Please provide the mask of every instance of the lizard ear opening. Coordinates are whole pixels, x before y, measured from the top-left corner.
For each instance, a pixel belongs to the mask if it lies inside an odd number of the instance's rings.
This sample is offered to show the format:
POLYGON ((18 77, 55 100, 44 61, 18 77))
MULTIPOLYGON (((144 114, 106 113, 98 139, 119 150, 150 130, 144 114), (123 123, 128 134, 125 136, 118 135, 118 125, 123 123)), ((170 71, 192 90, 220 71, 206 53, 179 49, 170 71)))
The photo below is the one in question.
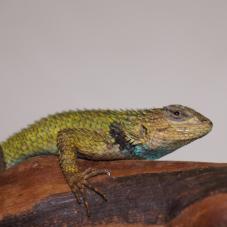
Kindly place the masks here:
POLYGON ((0 172, 6 169, 6 164, 4 158, 3 150, 0 144, 0 172))
POLYGON ((142 137, 143 135, 143 137, 146 136, 148 134, 148 130, 142 123, 140 131, 142 137))

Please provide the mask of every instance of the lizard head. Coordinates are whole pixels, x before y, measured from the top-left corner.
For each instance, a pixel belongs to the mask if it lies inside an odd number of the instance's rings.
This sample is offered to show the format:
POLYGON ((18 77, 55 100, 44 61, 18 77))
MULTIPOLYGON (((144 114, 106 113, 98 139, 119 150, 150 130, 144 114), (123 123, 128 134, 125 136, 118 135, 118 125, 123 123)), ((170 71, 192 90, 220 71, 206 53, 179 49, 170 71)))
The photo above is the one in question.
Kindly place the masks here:
POLYGON ((164 107, 160 110, 163 117, 162 124, 161 122, 160 127, 157 127, 155 131, 156 131, 153 139, 156 144, 159 142, 155 142, 155 138, 159 138, 160 141, 159 146, 164 148, 166 147, 170 149, 170 150, 174 150, 178 148, 195 140, 204 136, 211 131, 213 125, 211 121, 206 117, 191 108, 180 105, 171 105, 164 107))
POLYGON ((138 145, 138 144, 145 145, 148 149, 152 151, 159 152, 158 158, 164 155, 177 149, 178 148, 204 136, 211 131, 212 127, 212 122, 207 118, 201 114, 191 108, 180 105, 170 105, 162 108, 156 109, 147 110, 143 117, 138 119, 135 123, 131 130, 128 130, 129 134, 127 136, 132 143, 138 145))

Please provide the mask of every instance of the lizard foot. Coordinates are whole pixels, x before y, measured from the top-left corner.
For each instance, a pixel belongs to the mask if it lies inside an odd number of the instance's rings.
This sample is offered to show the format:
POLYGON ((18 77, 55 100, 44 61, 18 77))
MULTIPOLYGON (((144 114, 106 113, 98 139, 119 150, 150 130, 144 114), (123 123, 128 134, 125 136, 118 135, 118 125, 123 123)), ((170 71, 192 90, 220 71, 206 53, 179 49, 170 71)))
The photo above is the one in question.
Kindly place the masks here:
POLYGON ((89 168, 84 171, 85 172, 74 174, 67 174, 66 177, 68 183, 71 189, 74 194, 76 199, 79 204, 82 202, 86 209, 87 215, 90 216, 89 206, 88 205, 86 191, 85 189, 88 189, 93 191, 99 195, 106 201, 107 201, 105 194, 104 194, 95 187, 91 185, 88 181, 89 179, 99 175, 103 175, 105 174, 109 176, 110 176, 110 171, 105 169, 95 169, 89 168))

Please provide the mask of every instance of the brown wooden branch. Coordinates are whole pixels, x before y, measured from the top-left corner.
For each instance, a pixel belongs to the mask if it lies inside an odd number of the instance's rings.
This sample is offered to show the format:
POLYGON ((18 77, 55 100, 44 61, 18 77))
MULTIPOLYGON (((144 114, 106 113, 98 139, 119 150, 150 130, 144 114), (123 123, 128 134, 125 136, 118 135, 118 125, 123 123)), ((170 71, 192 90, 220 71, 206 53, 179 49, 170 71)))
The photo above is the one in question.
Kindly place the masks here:
POLYGON ((227 164, 202 163, 190 162, 133 161, 94 162, 90 161, 80 161, 81 168, 91 167, 98 168, 109 168, 112 172, 112 178, 104 176, 100 176, 90 180, 96 187, 106 193, 108 201, 104 202, 98 195, 92 192, 87 192, 88 200, 91 211, 91 217, 87 217, 84 207, 77 204, 75 199, 66 183, 59 167, 57 158, 52 156, 40 157, 33 158, 15 167, 8 170, 0 175, 0 226, 91 226, 95 225, 102 226, 127 226, 186 227, 199 226, 197 227, 227 226, 227 164))

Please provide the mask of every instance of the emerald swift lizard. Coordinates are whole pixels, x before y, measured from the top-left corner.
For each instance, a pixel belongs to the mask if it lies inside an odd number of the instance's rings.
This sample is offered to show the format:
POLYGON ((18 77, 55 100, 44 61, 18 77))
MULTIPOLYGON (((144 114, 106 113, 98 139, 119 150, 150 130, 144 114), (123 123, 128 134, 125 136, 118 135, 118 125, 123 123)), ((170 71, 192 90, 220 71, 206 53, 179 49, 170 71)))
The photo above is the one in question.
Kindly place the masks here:
POLYGON ((89 168, 82 172, 77 164, 77 159, 80 158, 94 160, 109 160, 138 159, 155 160, 207 134, 212 128, 212 122, 204 116, 191 108, 180 105, 171 105, 161 108, 130 110, 80 110, 58 113, 39 120, 11 136, 0 144, 0 170, 6 169, 30 157, 45 154, 54 154, 59 156, 59 163, 66 180, 79 203, 83 203, 89 213, 85 190, 89 189, 94 191, 106 200, 106 196, 100 191, 89 183, 89 179, 101 174, 111 174, 107 169, 95 169, 89 168))

